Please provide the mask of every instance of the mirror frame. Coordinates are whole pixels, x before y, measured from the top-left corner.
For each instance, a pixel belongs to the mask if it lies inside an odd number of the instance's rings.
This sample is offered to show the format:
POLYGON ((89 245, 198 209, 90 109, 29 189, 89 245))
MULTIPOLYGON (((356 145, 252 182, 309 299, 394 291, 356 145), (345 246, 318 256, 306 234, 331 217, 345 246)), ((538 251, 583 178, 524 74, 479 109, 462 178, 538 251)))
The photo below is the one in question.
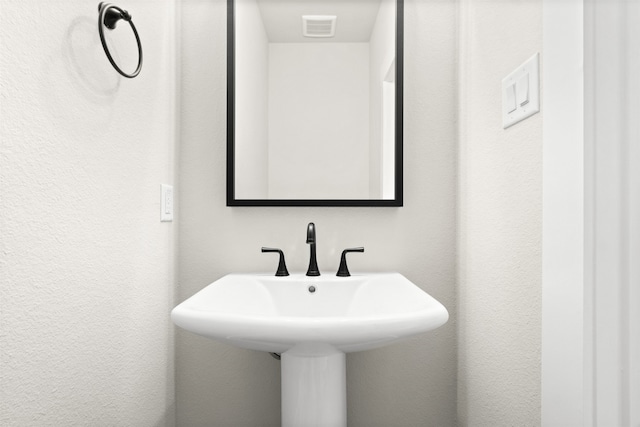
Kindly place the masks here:
POLYGON ((403 206, 403 86, 404 18, 404 0, 395 0, 396 4, 396 88, 395 123, 395 188, 394 199, 235 199, 235 192, 235 0, 227 0, 227 206, 292 206, 373 207, 398 207, 403 206))

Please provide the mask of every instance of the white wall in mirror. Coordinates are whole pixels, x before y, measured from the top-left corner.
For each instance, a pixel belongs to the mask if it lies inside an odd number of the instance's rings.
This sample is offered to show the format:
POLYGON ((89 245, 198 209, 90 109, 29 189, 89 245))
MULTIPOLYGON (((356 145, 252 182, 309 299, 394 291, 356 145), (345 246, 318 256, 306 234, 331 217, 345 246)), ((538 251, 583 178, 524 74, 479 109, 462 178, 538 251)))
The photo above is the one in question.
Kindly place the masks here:
POLYGON ((374 199, 390 199, 394 197, 395 131, 395 27, 395 2, 391 0, 382 0, 370 40, 370 71, 371 75, 370 82, 371 105, 370 110, 370 150, 369 159, 370 197, 374 199))
POLYGON ((251 126, 235 126, 235 147, 236 163, 238 170, 235 177, 236 188, 241 190, 242 198, 266 198, 268 187, 268 120, 268 39, 256 0, 239 0, 236 5, 237 15, 243 17, 236 20, 236 72, 235 99, 237 112, 251 126))
POLYGON ((313 198, 328 199, 369 199, 369 43, 270 43, 269 78, 269 190, 267 198, 280 199, 307 199, 312 188, 313 198))
POLYGON ((391 99, 383 109, 385 78, 389 83, 389 69, 393 67, 395 56, 395 30, 396 16, 394 0, 237 0, 235 8, 236 41, 235 46, 235 198, 240 199, 394 199, 395 91, 391 91, 391 99), (302 14, 325 14, 329 12, 338 16, 335 38, 306 38, 302 36, 302 14), (383 141, 391 145, 383 150, 383 141), (383 139, 385 131, 391 136, 383 139), (388 116, 385 123, 384 110, 388 116))

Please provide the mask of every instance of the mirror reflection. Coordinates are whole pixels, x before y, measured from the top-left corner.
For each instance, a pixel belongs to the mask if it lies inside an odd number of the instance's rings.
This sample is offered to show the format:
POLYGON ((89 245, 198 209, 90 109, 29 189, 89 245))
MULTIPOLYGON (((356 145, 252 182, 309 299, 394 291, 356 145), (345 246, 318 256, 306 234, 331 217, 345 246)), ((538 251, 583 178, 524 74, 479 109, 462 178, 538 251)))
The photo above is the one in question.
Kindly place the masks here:
POLYGON ((397 66, 402 57, 396 54, 396 0, 235 0, 234 43, 234 85, 233 92, 234 126, 229 144, 232 174, 229 178, 230 206, 236 201, 296 200, 339 201, 387 201, 391 205, 401 205, 401 191, 397 190, 401 168, 401 129, 396 129, 397 66))

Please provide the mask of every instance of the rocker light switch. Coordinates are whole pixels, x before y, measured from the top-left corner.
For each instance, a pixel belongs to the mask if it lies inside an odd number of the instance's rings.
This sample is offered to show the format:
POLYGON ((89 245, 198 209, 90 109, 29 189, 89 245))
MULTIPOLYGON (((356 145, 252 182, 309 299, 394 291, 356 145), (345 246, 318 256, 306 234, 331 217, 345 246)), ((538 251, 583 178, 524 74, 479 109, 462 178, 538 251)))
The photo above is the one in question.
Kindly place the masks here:
POLYGON ((512 85, 507 86, 505 90, 506 90, 505 95, 505 107, 508 113, 510 113, 516 110, 517 109, 516 100, 516 89, 515 84, 510 84, 512 85))
POLYGON ((521 76, 518 80, 516 84, 517 98, 517 102, 519 106, 525 106, 529 101, 529 75, 527 72, 525 75, 521 76))

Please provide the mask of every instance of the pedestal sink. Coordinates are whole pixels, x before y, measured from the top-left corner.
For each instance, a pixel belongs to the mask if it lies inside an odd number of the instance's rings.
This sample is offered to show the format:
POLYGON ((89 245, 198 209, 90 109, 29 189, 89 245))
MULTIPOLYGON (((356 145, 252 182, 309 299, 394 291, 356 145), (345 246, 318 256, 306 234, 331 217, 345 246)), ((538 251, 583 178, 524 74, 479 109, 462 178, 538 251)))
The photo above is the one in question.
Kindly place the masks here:
POLYGON ((173 309, 172 318, 175 324, 189 331, 244 348, 282 354, 282 426, 323 426, 346 427, 346 384, 345 353, 371 349, 387 345, 397 340, 437 328, 448 321, 448 313, 444 306, 399 273, 375 273, 348 277, 291 275, 287 277, 276 277, 268 275, 230 274, 212 283, 173 309))

